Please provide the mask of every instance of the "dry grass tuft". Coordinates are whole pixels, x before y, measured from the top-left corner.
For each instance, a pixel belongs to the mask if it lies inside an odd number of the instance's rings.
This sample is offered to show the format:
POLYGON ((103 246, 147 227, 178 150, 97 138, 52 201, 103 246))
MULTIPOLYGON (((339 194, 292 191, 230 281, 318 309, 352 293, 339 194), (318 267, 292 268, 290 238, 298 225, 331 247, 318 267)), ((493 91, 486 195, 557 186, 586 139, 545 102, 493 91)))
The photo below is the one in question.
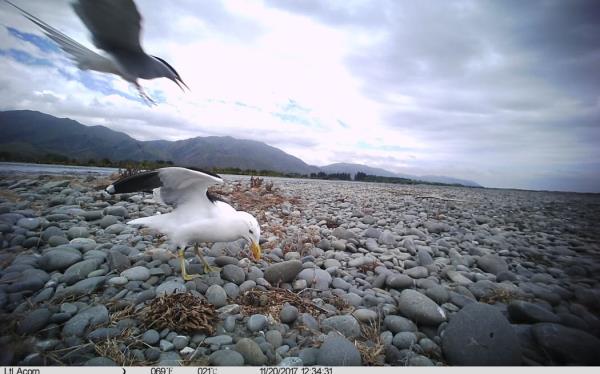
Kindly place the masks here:
POLYGON ((304 298, 293 292, 288 290, 275 288, 267 291, 255 289, 250 290, 238 297, 237 302, 241 308, 241 312, 246 315, 259 314, 270 315, 275 319, 279 320, 279 315, 284 304, 287 303, 296 307, 300 313, 309 313, 315 315, 319 314, 320 310, 311 300, 304 298))
POLYGON ((208 304, 205 300, 188 293, 175 293, 177 294, 164 295, 156 298, 140 312, 140 320, 149 328, 154 328, 161 329, 168 328, 172 330, 190 333, 200 331, 210 335, 214 334, 214 328, 217 318, 215 308, 212 304, 208 304))
POLYGON ((480 298, 479 302, 490 304, 503 303, 507 304, 514 300, 524 300, 525 298, 521 295, 517 293, 504 289, 496 289, 481 298, 480 298))
POLYGON ((362 364, 366 366, 383 366, 385 362, 384 352, 385 348, 380 336, 381 334, 380 325, 381 327, 381 322, 379 319, 366 324, 361 324, 361 331, 362 335, 360 340, 355 340, 355 345, 360 353, 362 358, 362 364))
POLYGON ((113 338, 99 342, 93 346, 97 354, 103 357, 106 357, 112 360, 120 366, 143 366, 147 364, 136 360, 133 355, 128 354, 128 350, 121 349, 123 344, 121 339, 113 338))

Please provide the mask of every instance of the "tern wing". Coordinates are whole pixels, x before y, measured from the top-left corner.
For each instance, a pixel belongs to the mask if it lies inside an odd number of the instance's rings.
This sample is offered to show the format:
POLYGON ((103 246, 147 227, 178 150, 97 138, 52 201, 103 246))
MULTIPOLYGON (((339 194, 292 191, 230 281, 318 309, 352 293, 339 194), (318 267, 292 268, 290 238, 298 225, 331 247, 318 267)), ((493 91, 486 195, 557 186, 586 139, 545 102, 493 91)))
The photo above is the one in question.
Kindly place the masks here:
POLYGON ((33 15, 12 3, 7 0, 5 1, 18 10, 28 19, 41 28, 48 37, 56 43, 61 49, 67 53, 80 69, 87 70, 93 70, 108 73, 119 74, 117 67, 112 60, 89 49, 64 34, 33 15))
POLYGON ((125 52, 144 53, 140 43, 141 20, 141 16, 135 4, 132 0, 79 0, 72 5, 75 11, 92 34, 93 41, 96 46, 110 53, 121 53, 125 52))

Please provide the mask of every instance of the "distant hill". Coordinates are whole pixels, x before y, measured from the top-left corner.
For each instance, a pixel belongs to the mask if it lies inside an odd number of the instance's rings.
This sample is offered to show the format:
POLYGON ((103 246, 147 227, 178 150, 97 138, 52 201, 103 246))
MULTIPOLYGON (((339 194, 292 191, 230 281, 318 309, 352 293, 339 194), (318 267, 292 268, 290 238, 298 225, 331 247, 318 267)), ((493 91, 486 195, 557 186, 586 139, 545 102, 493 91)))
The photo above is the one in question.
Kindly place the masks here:
POLYGON ((127 161, 158 160, 171 161, 177 165, 205 168, 232 168, 276 171, 283 173, 294 173, 307 175, 318 172, 355 174, 361 172, 371 175, 387 177, 396 177, 431 182, 481 187, 480 185, 472 181, 442 176, 418 176, 396 173, 384 169, 349 163, 338 163, 320 167, 309 165, 300 159, 262 142, 228 137, 199 137, 177 141, 158 140, 154 141, 139 141, 124 133, 115 131, 103 126, 86 126, 74 120, 56 117, 35 111, 21 110, 0 112, 0 153, 8 153, 32 159, 50 154, 62 156, 81 161, 108 159, 114 161, 127 161))
POLYGON ((394 173, 383 169, 371 167, 365 165, 349 163, 336 163, 320 167, 321 171, 328 173, 345 173, 349 174, 353 176, 359 172, 363 172, 370 175, 373 175, 389 177, 396 177, 398 176, 394 173))
POLYGON ((448 184, 460 184, 465 186, 478 187, 483 187, 475 182, 468 180, 442 176, 421 176, 406 174, 392 172, 384 169, 371 167, 366 165, 349 163, 336 163, 320 167, 323 172, 330 173, 347 173, 353 176, 357 173, 360 172, 371 175, 387 177, 397 177, 421 181, 448 184))
POLYGON ((106 158, 117 161, 126 160, 167 160, 179 165, 194 166, 203 168, 222 167, 220 168, 236 167, 242 169, 269 170, 287 173, 307 174, 320 171, 317 167, 306 164, 300 159, 262 142, 225 137, 199 137, 178 141, 139 141, 121 132, 114 131, 104 126, 85 126, 74 120, 54 117, 37 111, 0 111, 0 147, 2 151, 25 156, 42 156, 49 153, 61 155, 83 161, 106 158))

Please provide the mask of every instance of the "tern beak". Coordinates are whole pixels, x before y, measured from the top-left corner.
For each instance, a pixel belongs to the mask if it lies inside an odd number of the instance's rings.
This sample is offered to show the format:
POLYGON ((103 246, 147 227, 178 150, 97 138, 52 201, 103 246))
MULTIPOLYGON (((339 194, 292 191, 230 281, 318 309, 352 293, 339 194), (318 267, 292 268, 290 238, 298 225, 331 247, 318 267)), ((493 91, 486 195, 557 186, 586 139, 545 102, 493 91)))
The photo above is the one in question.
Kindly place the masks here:
POLYGON ((251 251, 253 256, 256 261, 260 260, 261 256, 261 248, 259 244, 253 240, 252 240, 250 245, 251 251))

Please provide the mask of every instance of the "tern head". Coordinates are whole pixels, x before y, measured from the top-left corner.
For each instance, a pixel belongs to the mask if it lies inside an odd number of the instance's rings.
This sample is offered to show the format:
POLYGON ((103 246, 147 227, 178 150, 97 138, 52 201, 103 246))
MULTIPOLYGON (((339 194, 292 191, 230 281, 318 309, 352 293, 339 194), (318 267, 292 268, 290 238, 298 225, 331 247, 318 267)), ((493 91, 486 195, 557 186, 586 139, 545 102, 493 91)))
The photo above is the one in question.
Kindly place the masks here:
POLYGON ((245 223, 245 231, 243 236, 247 241, 249 243, 252 254, 255 260, 259 260, 261 257, 261 249, 259 244, 260 238, 260 227, 255 217, 250 214, 246 212, 237 212, 243 219, 245 223))
POLYGON ((189 90, 189 88, 183 81, 180 76, 174 68, 164 60, 160 58, 155 56, 151 56, 154 60, 156 62, 155 65, 158 70, 157 72, 158 76, 167 78, 171 80, 179 86, 183 91, 183 86, 189 90))

